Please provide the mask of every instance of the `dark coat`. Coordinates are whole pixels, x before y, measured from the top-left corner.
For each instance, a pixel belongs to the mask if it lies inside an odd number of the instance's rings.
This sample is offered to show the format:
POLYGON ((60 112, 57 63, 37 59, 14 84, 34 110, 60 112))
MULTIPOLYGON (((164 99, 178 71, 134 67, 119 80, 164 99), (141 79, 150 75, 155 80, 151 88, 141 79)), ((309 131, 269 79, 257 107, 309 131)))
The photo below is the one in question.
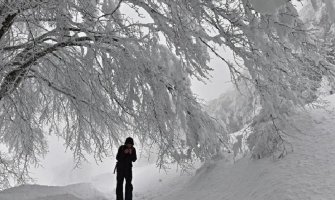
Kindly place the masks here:
POLYGON ((119 147, 118 152, 116 157, 117 161, 117 169, 118 171, 121 170, 131 169, 132 167, 132 162, 135 162, 137 160, 136 149, 133 147, 130 148, 132 152, 131 154, 127 154, 124 152, 127 148, 127 146, 125 145, 123 145, 119 147))

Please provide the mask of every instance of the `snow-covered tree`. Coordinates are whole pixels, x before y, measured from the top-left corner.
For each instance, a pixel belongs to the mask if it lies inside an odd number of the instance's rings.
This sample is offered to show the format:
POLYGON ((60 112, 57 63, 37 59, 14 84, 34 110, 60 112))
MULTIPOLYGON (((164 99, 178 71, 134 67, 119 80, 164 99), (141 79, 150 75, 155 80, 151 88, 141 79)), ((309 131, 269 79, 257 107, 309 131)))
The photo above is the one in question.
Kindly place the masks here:
POLYGON ((238 86, 238 90, 235 88, 228 91, 222 94, 219 98, 209 101, 206 109, 210 115, 217 119, 222 125, 225 129, 227 133, 233 133, 239 131, 247 125, 251 123, 256 115, 257 116, 260 107, 257 95, 254 94, 255 92, 254 88, 248 88, 247 85, 239 83, 238 86))
MULTIPOLYGON (((334 16, 335 5, 333 1, 323 0, 324 1, 306 0, 304 2, 304 6, 301 10, 301 17, 304 22, 309 29, 316 30, 312 33, 322 41, 321 47, 326 57, 327 61, 335 65, 335 56, 334 52, 335 40, 334 41, 335 33, 334 25, 335 21, 335 14, 334 16)), ((332 77, 327 77, 332 79, 328 81, 330 82, 331 89, 330 93, 333 93, 335 90, 334 80, 333 82, 332 77)))
POLYGON ((206 78, 209 68, 207 64, 209 57, 205 46, 199 38, 189 32, 203 29, 185 13, 185 17, 181 16, 181 9, 189 9, 192 5, 176 2, 171 7, 164 1, 124 1, 104 0, 96 1, 84 0, 80 1, 70 0, 34 0, 30 1, 20 0, 11 1, 1 0, 0 9, 0 72, 1 76, 0 91, 1 108, 0 113, 0 141, 9 152, 2 151, 0 155, 1 186, 7 186, 9 174, 13 175, 19 183, 27 179, 30 164, 37 165, 39 157, 47 152, 46 134, 56 134, 65 139, 66 147, 73 151, 78 163, 86 153, 92 153, 99 159, 110 154, 115 144, 120 144, 128 134, 132 134, 144 144, 154 143, 159 149, 159 157, 158 164, 163 164, 168 157, 180 163, 195 156, 199 158, 208 158, 216 154, 218 144, 223 141, 217 133, 219 130, 215 123, 202 109, 190 89, 189 75, 195 76, 200 79, 206 78), (131 10, 137 17, 131 18, 122 10, 131 10), (162 45, 161 38, 166 38, 169 48, 162 45), (147 13, 145 19, 141 18, 143 13, 147 13))
POLYGON ((46 152, 47 148, 45 137, 47 133, 56 134, 65 139, 67 147, 73 150, 75 156, 79 161, 86 152, 93 153, 99 158, 109 153, 114 144, 120 144, 130 129, 142 143, 151 142, 159 147, 159 163, 163 163, 165 158, 172 158, 180 162, 195 155, 201 158, 208 158, 214 155, 225 138, 224 133, 216 134, 219 130, 214 120, 205 113, 190 90, 189 75, 202 80, 207 78, 209 56, 207 50, 211 51, 228 65, 231 72, 232 80, 236 82, 242 79, 252 85, 260 99, 261 109, 259 116, 254 120, 254 139, 249 143, 256 158, 271 154, 281 143, 281 135, 275 125, 278 121, 283 122, 290 109, 295 105, 303 106, 315 98, 314 91, 318 86, 320 74, 330 75, 333 69, 318 48, 318 41, 312 37, 299 18, 296 10, 291 2, 282 1, 272 13, 257 9, 257 1, 239 0, 191 0, 84 0, 80 1, 70 0, 0 0, 0 100, 1 104, 0 117, 0 135, 1 143, 6 145, 10 151, 0 166, 1 173, 12 172, 23 180, 30 164, 38 164, 38 156, 46 152), (219 45, 234 52, 235 61, 230 61, 215 49, 219 45), (137 16, 131 18, 128 13, 137 16))
MULTIPOLYGON (((243 7, 245 14, 245 18, 239 17, 240 21, 239 27, 244 27, 242 31, 246 42, 232 45, 231 46, 235 53, 237 58, 241 58, 245 68, 248 73, 246 76, 240 71, 234 71, 237 67, 232 67, 237 81, 241 78, 244 80, 249 80, 255 89, 260 101, 261 110, 258 115, 253 120, 252 126, 253 131, 248 140, 249 147, 252 151, 253 157, 260 158, 274 153, 279 150, 281 155, 286 152, 281 128, 289 123, 286 119, 292 109, 297 106, 303 106, 317 99, 315 93, 321 82, 322 76, 332 77, 334 70, 333 65, 327 61, 326 56, 321 47, 323 42, 308 29, 299 18, 297 11, 291 3, 287 3, 280 7, 274 12, 257 13, 253 8, 247 1, 243 1, 243 7)), ((266 10, 265 7, 260 10, 266 10)))

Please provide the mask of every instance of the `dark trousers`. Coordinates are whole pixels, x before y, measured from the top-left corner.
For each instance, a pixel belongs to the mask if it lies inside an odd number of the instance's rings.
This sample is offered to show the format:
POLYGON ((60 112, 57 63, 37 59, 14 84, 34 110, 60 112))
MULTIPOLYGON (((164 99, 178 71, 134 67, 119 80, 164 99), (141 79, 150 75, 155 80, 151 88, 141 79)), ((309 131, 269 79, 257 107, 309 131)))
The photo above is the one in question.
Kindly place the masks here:
POLYGON ((116 194, 117 200, 123 200, 123 185, 124 179, 126 180, 125 193, 125 200, 132 200, 132 195, 133 187, 131 182, 132 180, 132 170, 131 168, 129 169, 118 169, 117 172, 117 179, 116 194))

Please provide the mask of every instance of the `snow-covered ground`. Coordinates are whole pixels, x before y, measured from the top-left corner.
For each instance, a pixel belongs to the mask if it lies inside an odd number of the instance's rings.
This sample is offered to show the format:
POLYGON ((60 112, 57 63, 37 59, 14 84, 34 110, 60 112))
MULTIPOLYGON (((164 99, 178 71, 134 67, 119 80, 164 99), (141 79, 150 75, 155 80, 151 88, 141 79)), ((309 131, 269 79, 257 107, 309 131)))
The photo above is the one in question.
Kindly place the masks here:
POLYGON ((65 186, 52 186, 30 185, 23 185, 18 187, 12 188, 5 190, 0 193, 0 199, 3 200, 83 200, 81 199, 90 200, 107 200, 104 194, 97 190, 91 184, 85 183, 76 184, 65 186))
POLYGON ((282 159, 278 160, 271 158, 259 160, 252 160, 248 158, 243 158, 234 164, 230 164, 224 161, 214 162, 202 167, 195 176, 190 179, 188 183, 178 188, 163 197, 152 198, 152 200, 170 200, 174 199, 183 200, 201 200, 205 199, 212 200, 312 200, 335 200, 335 113, 333 112, 335 103, 335 95, 328 98, 330 105, 326 110, 322 109, 310 109, 307 113, 301 112, 290 119, 297 128, 286 128, 287 139, 293 146, 293 152, 282 159))
MULTIPOLYGON (((214 161, 205 165, 198 169, 194 176, 181 176, 173 170, 168 173, 159 173, 152 165, 134 168, 134 199, 149 200, 232 200, 330 200, 335 199, 335 113, 333 112, 335 104, 335 95, 328 97, 330 104, 326 109, 310 109, 306 112, 301 112, 291 117, 291 121, 297 128, 289 127, 285 130, 287 139, 293 146, 293 151, 282 159, 276 160, 269 158, 258 160, 252 160, 248 157, 240 159, 235 163, 224 161, 214 161)), ((115 175, 111 174, 104 174, 93 179, 91 184, 80 184, 61 187, 31 186, 21 186, 0 192, 0 200, 42 200, 46 199, 57 200, 75 199, 73 200, 114 199, 115 175), (105 190, 103 194, 92 187, 93 186, 105 190)))

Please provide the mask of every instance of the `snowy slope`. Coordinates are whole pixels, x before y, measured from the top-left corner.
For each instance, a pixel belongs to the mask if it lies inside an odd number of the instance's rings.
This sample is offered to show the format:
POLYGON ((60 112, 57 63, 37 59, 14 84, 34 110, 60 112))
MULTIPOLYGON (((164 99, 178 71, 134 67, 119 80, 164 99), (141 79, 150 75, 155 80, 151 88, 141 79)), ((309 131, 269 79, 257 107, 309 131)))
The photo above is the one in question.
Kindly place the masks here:
POLYGON ((290 119, 297 128, 287 128, 286 132, 288 135, 286 139, 293 145, 293 152, 289 154, 281 160, 275 160, 271 158, 259 160, 253 160, 246 158, 240 160, 234 164, 230 164, 224 161, 214 162, 206 165, 199 169, 197 174, 185 185, 172 189, 164 196, 149 198, 152 200, 170 200, 174 199, 183 200, 271 200, 331 200, 335 199, 335 115, 333 111, 335 103, 335 95, 328 98, 332 105, 327 110, 319 109, 311 109, 307 112, 301 112, 297 114, 290 119))

